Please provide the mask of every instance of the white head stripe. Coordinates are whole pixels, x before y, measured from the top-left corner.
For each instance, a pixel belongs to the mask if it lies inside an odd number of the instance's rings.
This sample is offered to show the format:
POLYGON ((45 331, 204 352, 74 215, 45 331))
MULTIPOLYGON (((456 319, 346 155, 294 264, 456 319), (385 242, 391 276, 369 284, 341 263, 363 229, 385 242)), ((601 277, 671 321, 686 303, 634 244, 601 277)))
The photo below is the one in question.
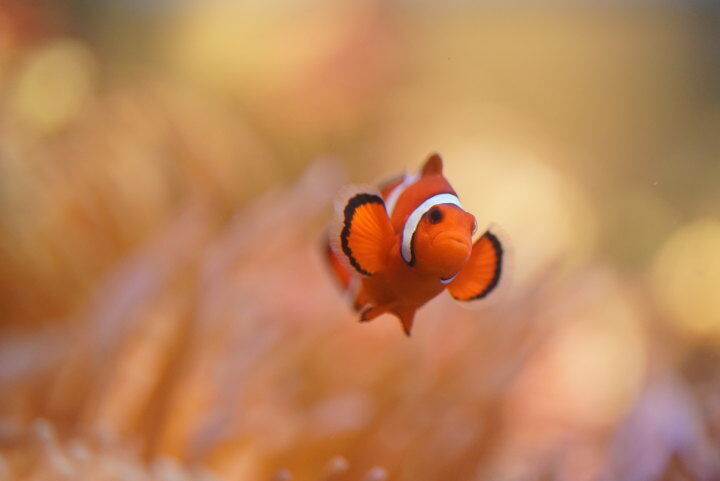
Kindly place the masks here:
POLYGON ((402 182, 395 187, 390 193, 385 203, 388 216, 392 217, 393 212, 398 200, 402 194, 407 188, 418 180, 420 176, 418 173, 410 175, 404 174, 402 182))
POLYGON ((406 221, 402 236, 402 242, 401 253, 404 260, 408 263, 412 263, 412 254, 411 245, 413 235, 423 215, 433 207, 442 204, 451 204, 462 208, 456 195, 445 193, 443 194, 438 194, 426 200, 412 212, 406 221))

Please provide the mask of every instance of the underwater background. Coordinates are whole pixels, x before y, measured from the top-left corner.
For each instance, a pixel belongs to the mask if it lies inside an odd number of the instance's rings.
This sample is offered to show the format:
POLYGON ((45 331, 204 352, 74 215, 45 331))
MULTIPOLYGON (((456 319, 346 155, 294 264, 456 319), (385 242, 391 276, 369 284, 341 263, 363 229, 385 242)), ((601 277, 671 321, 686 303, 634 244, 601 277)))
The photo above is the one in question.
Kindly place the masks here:
POLYGON ((720 3, 697 1, 567 1, 311 0, 1 0, 0 5, 0 480, 359 480, 494 480, 720 480, 720 3), (322 264, 321 241, 336 190, 346 182, 372 182, 418 166, 432 150, 443 154, 446 175, 481 228, 497 222, 513 243, 512 285, 503 300, 482 310, 467 310, 443 294, 418 312, 412 338, 407 340, 392 316, 359 325, 322 264))

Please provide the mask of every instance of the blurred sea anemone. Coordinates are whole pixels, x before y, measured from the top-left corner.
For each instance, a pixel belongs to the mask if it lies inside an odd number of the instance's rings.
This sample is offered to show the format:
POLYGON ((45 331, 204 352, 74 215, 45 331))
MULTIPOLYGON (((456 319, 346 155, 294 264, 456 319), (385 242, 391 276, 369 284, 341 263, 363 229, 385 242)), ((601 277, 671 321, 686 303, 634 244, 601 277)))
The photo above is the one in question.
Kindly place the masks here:
POLYGON ((593 480, 720 479, 720 358, 718 354, 720 231, 717 216, 717 121, 714 107, 713 55, 703 55, 702 26, 679 9, 543 9, 365 1, 277 5, 273 2, 122 2, 10 1, 0 5, 0 479, 185 480, 593 480), (447 297, 439 297, 420 312, 412 342, 404 338, 391 318, 358 324, 324 272, 317 245, 334 194, 347 177, 383 175, 410 165, 433 149, 443 151, 452 183, 480 223, 499 222, 514 242, 516 281, 505 301, 481 311, 461 309, 447 297))

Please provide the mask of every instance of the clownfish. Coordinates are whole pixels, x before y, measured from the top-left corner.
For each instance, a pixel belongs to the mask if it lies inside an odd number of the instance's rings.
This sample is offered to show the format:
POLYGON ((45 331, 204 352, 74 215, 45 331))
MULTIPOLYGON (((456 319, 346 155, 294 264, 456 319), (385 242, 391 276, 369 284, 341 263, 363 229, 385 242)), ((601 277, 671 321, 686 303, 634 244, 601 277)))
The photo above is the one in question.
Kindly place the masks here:
POLYGON ((473 243, 472 238, 478 228, 475 217, 463 209, 456 193, 443 175, 443 162, 438 153, 429 155, 419 173, 397 177, 378 188, 351 185, 343 188, 336 198, 334 218, 328 230, 328 238, 324 245, 324 256, 332 275, 352 303, 362 322, 369 321, 385 313, 393 314, 399 319, 406 334, 410 336, 416 310, 446 289, 456 300, 467 302, 485 299, 497 289, 504 277, 505 243, 493 229, 488 229, 473 243))

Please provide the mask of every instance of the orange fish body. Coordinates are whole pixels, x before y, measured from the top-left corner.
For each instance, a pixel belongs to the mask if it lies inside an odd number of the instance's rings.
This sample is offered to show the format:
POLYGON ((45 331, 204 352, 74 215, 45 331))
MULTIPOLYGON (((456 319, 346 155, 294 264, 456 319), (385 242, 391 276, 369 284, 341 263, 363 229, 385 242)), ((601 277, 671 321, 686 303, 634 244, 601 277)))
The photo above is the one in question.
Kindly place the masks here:
POLYGON ((336 217, 331 228, 325 252, 331 271, 343 290, 352 297, 354 308, 360 312, 360 321, 369 321, 386 312, 399 317, 406 335, 410 335, 416 310, 446 289, 458 300, 469 301, 484 298, 498 286, 502 272, 504 251, 498 236, 488 230, 473 244, 472 237, 476 229, 475 217, 462 209, 457 195, 442 173, 442 159, 434 153, 426 161, 420 173, 394 180, 379 190, 366 187, 347 186, 341 193, 336 203, 336 217))

